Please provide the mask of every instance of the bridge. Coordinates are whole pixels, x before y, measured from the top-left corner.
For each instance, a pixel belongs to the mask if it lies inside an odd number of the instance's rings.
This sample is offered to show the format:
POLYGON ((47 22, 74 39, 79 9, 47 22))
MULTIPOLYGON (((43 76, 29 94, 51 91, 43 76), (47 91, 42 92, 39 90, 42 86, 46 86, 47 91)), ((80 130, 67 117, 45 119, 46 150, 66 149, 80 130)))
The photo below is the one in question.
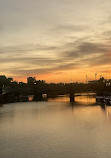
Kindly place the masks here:
MULTIPOLYGON (((34 89, 33 90, 33 91, 26 89, 20 89, 16 90, 12 89, 5 91, 1 91, 0 89, 0 102, 1 104, 15 101, 15 102, 18 101, 23 101, 21 100, 26 101, 28 101, 28 95, 33 95, 34 100, 36 101, 40 101, 44 100, 43 95, 43 94, 47 94, 48 96, 48 97, 60 95, 60 94, 57 93, 59 92, 52 94, 54 93, 48 92, 48 91, 41 88, 42 89, 38 89, 36 88, 34 89)), ((75 94, 73 89, 74 88, 70 87, 69 94, 70 102, 75 102, 75 97, 80 96, 82 95, 80 94, 75 94)))

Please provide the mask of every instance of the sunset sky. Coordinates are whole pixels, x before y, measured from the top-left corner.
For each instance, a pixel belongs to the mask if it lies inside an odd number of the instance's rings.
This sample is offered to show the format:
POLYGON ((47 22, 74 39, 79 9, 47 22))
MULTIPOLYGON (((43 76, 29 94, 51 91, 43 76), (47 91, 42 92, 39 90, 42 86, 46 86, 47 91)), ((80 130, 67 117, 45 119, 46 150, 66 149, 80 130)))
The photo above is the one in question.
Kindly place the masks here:
POLYGON ((18 81, 25 81, 28 76, 34 76, 38 79, 46 80, 46 82, 68 82, 72 81, 85 82, 87 74, 89 80, 95 79, 95 73, 97 73, 97 79, 102 75, 107 78, 111 78, 111 0, 0 0, 0 75, 5 75, 8 77, 12 77, 18 81))

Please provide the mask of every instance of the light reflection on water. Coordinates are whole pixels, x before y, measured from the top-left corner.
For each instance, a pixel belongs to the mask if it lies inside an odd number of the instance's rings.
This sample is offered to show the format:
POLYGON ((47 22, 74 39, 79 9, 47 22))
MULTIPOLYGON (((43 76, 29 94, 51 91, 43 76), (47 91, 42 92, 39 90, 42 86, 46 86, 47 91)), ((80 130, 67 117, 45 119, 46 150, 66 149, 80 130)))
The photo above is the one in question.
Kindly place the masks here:
MULTIPOLYGON (((76 97, 75 98, 76 105, 78 103, 87 105, 90 104, 95 104, 96 102, 95 103, 95 98, 94 94, 90 95, 86 95, 86 93, 83 94, 85 95, 81 94, 82 95, 75 94, 76 97)), ((60 95, 57 97, 53 98, 49 98, 49 101, 63 102, 69 102, 70 100, 70 99, 69 95, 60 95)))
POLYGON ((0 108, 0 158, 13 158, 11 157, 18 158, 110 158, 111 152, 110 148, 111 148, 111 106, 101 106, 96 104, 94 97, 83 96, 79 96, 75 98, 75 104, 70 104, 68 96, 61 96, 55 99, 51 99, 47 102, 38 102, 16 103, 4 105, 4 107, 0 108))

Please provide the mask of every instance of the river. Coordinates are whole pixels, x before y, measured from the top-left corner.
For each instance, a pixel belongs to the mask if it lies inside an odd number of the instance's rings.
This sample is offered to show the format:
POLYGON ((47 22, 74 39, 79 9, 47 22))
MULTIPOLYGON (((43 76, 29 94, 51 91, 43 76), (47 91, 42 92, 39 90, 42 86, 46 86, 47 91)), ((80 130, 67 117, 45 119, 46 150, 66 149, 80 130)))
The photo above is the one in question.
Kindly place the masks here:
POLYGON ((111 156, 111 106, 101 106, 97 104, 94 97, 88 96, 79 96, 75 98, 75 104, 70 104, 68 96, 59 96, 59 97, 51 99, 47 101, 35 102, 26 102, 12 103, 3 105, 0 109, 0 158, 110 158, 111 156))

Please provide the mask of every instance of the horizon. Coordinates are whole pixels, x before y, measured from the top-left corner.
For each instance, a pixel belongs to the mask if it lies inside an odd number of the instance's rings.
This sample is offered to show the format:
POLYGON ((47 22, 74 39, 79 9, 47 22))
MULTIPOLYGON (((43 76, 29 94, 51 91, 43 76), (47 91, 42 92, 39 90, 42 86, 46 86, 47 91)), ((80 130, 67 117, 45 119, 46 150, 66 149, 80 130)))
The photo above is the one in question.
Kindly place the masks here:
POLYGON ((54 83, 52 84, 57 84, 61 83, 65 84, 74 83, 79 83, 77 84, 81 83, 85 84, 86 82, 86 84, 92 81, 97 81, 101 79, 102 78, 104 78, 104 80, 109 81, 107 80, 111 80, 111 78, 106 78, 105 77, 101 75, 98 77, 97 78, 97 74, 95 74, 95 78, 92 79, 90 78, 86 75, 86 79, 85 82, 82 82, 70 80, 69 82, 67 81, 68 82, 63 82, 63 80, 59 82, 55 82, 51 81, 53 82, 48 82, 42 78, 43 79, 37 78, 34 76, 28 76, 28 77, 23 79, 19 81, 15 80, 14 78, 10 76, 0 75, 0 77, 4 76, 5 77, 7 78, 5 79, 12 78, 12 82, 14 82, 21 83, 19 82, 27 83, 28 78, 31 78, 29 77, 34 78, 35 78, 36 81, 45 81, 45 83, 49 84, 54 83))

